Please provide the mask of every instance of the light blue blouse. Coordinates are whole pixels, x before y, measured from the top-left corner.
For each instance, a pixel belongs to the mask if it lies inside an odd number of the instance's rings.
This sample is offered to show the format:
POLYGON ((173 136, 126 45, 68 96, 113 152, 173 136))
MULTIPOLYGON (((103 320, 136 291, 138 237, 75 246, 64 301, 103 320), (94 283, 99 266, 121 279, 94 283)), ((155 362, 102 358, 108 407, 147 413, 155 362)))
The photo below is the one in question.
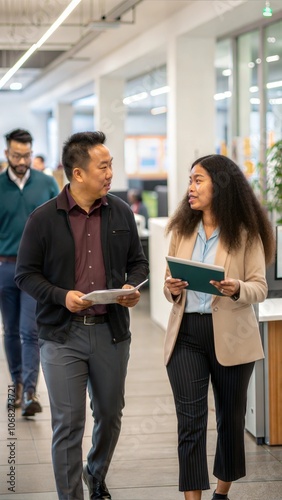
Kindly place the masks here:
MULTIPOLYGON (((197 261, 204 263, 210 264, 214 264, 215 260, 215 257, 219 240, 219 228, 216 228, 208 240, 207 240, 202 221, 201 221, 198 229, 198 233, 192 255, 192 260, 197 261)), ((212 295, 194 291, 190 290, 188 286, 187 292, 187 296, 185 310, 186 313, 191 313, 195 312, 200 313, 212 313, 211 307, 212 295)))

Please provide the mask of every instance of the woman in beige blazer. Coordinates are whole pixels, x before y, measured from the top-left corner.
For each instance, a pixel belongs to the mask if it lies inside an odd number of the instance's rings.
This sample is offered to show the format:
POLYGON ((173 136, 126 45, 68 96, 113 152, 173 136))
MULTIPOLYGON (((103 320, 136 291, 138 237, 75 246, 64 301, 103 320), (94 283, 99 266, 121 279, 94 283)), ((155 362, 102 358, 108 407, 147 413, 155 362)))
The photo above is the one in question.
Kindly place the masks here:
POLYGON ((227 499, 231 482, 245 475, 244 426, 248 383, 256 360, 264 357, 258 325, 252 304, 264 301, 267 295, 267 285, 265 277, 265 266, 273 259, 274 243, 272 226, 240 169, 231 159, 220 155, 210 155, 198 159, 192 164, 188 191, 168 224, 167 233, 172 232, 169 255, 222 266, 225 271, 225 280, 210 282, 222 295, 210 295, 189 290, 189 283, 171 276, 168 267, 166 271, 164 291, 166 298, 173 304, 169 319, 165 342, 165 360, 175 402, 178 421, 179 487, 184 493, 185 500, 201 500, 202 490, 209 489, 209 483, 206 452, 206 436, 208 409, 207 402, 209 379, 212 383, 215 401, 218 437, 213 473, 219 479, 212 499, 227 499))

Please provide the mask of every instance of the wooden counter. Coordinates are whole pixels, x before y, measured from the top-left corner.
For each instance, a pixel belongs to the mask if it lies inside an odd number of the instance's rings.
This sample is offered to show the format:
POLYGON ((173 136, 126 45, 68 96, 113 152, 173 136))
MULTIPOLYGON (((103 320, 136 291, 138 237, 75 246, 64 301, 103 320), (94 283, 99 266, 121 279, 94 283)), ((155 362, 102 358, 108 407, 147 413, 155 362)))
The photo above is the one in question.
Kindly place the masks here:
POLYGON ((259 305, 259 320, 263 325, 262 334, 265 353, 264 370, 265 394, 265 442, 270 445, 282 445, 282 298, 268 299, 263 303, 259 305))

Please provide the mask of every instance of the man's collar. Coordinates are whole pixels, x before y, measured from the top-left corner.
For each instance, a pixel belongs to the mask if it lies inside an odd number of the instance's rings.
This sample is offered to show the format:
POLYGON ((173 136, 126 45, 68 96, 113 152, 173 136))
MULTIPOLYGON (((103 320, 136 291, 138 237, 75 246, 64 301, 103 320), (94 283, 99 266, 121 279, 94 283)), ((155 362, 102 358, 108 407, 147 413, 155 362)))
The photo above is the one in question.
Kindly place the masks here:
POLYGON ((11 181, 15 183, 21 191, 24 188, 31 174, 30 172, 30 168, 29 167, 23 177, 19 177, 14 173, 13 169, 9 166, 7 170, 7 174, 11 181))
POLYGON ((7 171, 8 175, 13 182, 21 183, 25 183, 29 178, 30 176, 30 169, 29 167, 23 177, 18 177, 14 172, 13 170, 9 165, 7 171))
MULTIPOLYGON (((57 207, 58 209, 62 209, 68 212, 75 206, 77 205, 77 204, 71 195, 69 189, 70 184, 68 184, 64 186, 64 187, 57 197, 57 207)), ((107 197, 103 196, 100 200, 100 204, 106 206, 108 205, 107 197)))

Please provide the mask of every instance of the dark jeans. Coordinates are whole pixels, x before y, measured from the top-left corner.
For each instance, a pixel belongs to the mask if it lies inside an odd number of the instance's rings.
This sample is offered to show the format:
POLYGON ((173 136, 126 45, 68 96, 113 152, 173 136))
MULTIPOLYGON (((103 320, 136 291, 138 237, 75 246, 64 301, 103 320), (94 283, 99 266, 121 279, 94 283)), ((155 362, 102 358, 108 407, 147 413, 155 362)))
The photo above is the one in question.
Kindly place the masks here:
POLYGON ((236 480, 246 475, 245 468, 244 433, 247 393, 247 389, 254 363, 231 366, 223 366, 217 362, 215 352, 212 319, 211 314, 203 315, 193 314, 184 314, 174 351, 167 367, 168 373, 174 396, 178 421, 178 446, 180 473, 179 478, 179 491, 202 490, 209 489, 209 482, 206 451, 206 444, 208 409, 208 393, 209 381, 211 378, 215 401, 217 428, 217 442, 213 474, 219 479, 227 482, 236 480))
POLYGON ((52 459, 59 500, 83 500, 83 491, 81 478, 82 470, 82 443, 85 421, 86 390, 88 386, 94 422, 92 436, 92 445, 87 457, 88 467, 91 473, 99 482, 105 478, 120 433, 122 412, 124 405, 124 390, 129 354, 130 339, 113 345, 108 324, 86 325, 74 321, 71 324, 66 342, 62 344, 46 340, 39 339, 42 367, 48 391, 52 418, 53 437, 52 442, 52 459))
POLYGON ((14 281, 15 269, 15 263, 6 262, 0 262, 0 308, 3 322, 4 332, 4 343, 8 365, 12 380, 14 384, 22 382, 24 386, 24 391, 31 391, 35 392, 39 370, 39 355, 38 336, 35 318, 36 301, 26 293, 21 291, 16 285, 14 281))

